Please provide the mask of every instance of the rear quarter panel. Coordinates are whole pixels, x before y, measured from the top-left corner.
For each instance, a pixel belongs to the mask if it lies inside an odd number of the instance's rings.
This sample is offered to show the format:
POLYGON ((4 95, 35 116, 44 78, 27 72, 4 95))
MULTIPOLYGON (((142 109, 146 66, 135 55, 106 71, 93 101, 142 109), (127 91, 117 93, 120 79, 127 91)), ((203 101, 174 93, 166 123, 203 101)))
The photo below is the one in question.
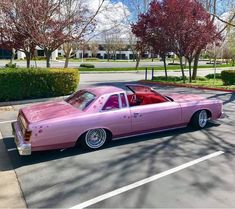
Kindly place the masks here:
POLYGON ((197 111, 202 110, 204 109, 209 111, 211 113, 211 117, 209 117, 213 120, 217 119, 221 116, 222 112, 222 101, 218 100, 214 100, 204 99, 206 100, 194 101, 189 101, 180 103, 180 105, 182 109, 182 121, 189 123, 192 117, 197 111))
MULTIPOLYGON (((32 144, 32 151, 54 149, 72 147, 74 146, 76 142, 82 134, 91 129, 100 128, 104 128, 111 131, 113 135, 118 135, 122 130, 123 126, 127 127, 131 125, 131 119, 127 117, 122 123, 117 123, 114 117, 115 112, 106 113, 102 113, 92 113, 72 118, 68 118, 60 119, 60 121, 51 120, 37 124, 31 126, 32 134, 31 142, 32 144)), ((129 108, 125 108, 127 112, 130 112, 129 108)), ((117 116, 120 114, 117 110, 117 116)))

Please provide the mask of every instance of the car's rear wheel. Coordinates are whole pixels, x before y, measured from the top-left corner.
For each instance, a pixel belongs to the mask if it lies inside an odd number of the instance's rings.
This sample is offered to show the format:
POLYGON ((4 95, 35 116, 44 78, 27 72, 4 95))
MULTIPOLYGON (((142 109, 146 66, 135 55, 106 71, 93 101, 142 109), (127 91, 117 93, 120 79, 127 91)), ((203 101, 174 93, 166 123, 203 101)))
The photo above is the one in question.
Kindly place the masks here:
POLYGON ((95 150, 101 148, 107 141, 109 135, 105 129, 101 128, 97 129, 92 129, 86 132, 83 137, 82 140, 82 145, 86 148, 93 150, 95 150))
POLYGON ((201 129, 205 127, 207 125, 208 119, 208 114, 206 110, 201 110, 197 112, 193 115, 191 122, 191 124, 194 128, 198 129, 201 129))

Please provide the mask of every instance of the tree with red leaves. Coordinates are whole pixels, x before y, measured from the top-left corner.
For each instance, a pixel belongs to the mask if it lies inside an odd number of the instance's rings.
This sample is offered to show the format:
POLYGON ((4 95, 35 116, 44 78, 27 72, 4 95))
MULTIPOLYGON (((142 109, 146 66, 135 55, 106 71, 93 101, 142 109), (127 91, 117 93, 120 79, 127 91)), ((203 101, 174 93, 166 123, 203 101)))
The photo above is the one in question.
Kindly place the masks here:
POLYGON ((211 43, 216 40, 220 36, 218 36, 216 28, 213 23, 208 13, 198 1, 194 0, 167 0, 163 1, 165 13, 167 14, 167 20, 165 23, 167 26, 169 35, 173 41, 172 50, 179 58, 180 60, 182 75, 184 79, 184 68, 182 60, 183 56, 187 58, 189 63, 189 78, 191 83, 192 77, 191 68, 191 64, 193 60, 203 48, 205 48, 207 44, 211 43))
POLYGON ((170 52, 174 52, 179 57, 180 61, 182 76, 185 83, 185 77, 183 61, 183 57, 187 58, 189 62, 189 75, 190 81, 192 80, 191 65, 192 61, 198 53, 197 52, 205 48, 208 43, 212 43, 218 36, 216 29, 211 20, 210 16, 200 3, 195 0, 164 0, 160 1, 154 0, 150 5, 150 7, 147 13, 140 15, 138 22, 133 27, 133 32, 140 40, 142 42, 156 49, 160 55, 169 53, 170 52))
POLYGON ((167 72, 166 59, 167 55, 171 50, 170 45, 171 47, 170 41, 163 26, 163 22, 165 18, 163 13, 164 11, 162 7, 162 4, 156 1, 153 1, 150 6, 148 12, 139 16, 139 20, 137 24, 132 25, 132 31, 139 39, 139 45, 145 45, 145 48, 151 48, 152 50, 155 54, 159 54, 162 59, 163 59, 165 72, 166 80, 167 78, 167 72))
POLYGON ((30 61, 33 54, 36 46, 34 42, 32 41, 22 25, 22 12, 20 9, 21 1, 4 0, 0 2, 0 14, 1 12, 0 19, 0 47, 9 50, 15 50, 24 52, 26 56, 27 63, 27 67, 30 67, 30 61))
POLYGON ((50 59, 53 51, 54 51, 65 43, 72 43, 81 39, 87 31, 92 31, 95 16, 98 14, 103 4, 104 0, 101 0, 96 11, 92 13, 87 9, 87 4, 82 0, 3 0, 0 4, 0 9, 4 19, 0 23, 2 45, 15 48, 17 49, 26 43, 28 44, 28 49, 31 45, 38 46, 45 51, 47 67, 50 67, 50 59), (3 23, 6 22, 8 27, 3 23))

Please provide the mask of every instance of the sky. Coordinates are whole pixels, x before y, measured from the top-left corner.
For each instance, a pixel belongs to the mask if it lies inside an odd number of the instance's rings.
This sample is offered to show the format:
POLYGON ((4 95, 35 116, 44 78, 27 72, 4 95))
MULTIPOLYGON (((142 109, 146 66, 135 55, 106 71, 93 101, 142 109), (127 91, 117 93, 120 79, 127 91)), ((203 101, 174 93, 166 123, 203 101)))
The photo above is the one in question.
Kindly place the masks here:
MULTIPOLYGON (((139 12, 144 12, 144 3, 148 3, 152 0, 105 0, 105 3, 104 3, 102 12, 96 17, 97 23, 96 32, 99 33, 106 30, 113 29, 120 32, 120 37, 125 38, 128 34, 128 29, 130 32, 130 22, 131 22, 135 21, 137 17, 139 12), (133 5, 141 5, 138 11, 137 7, 136 6, 135 8, 133 5)), ((218 9, 217 7, 218 14, 223 16, 222 14, 230 9, 231 9, 230 4, 227 2, 235 2, 235 0, 218 0, 218 9)), ((98 7, 100 0, 87 0, 90 1, 91 6, 95 11, 97 7, 98 7)))
MULTIPOLYGON (((113 31, 117 33, 120 33, 120 38, 125 38, 128 29, 130 30, 129 22, 127 20, 131 13, 127 6, 121 2, 120 1, 106 0, 102 7, 101 12, 97 15, 96 20, 97 25, 96 28, 95 32, 98 34, 102 32, 103 31, 113 31)), ((90 6, 94 12, 95 11, 96 11, 98 7, 100 0, 90 0, 91 2, 90 6)))

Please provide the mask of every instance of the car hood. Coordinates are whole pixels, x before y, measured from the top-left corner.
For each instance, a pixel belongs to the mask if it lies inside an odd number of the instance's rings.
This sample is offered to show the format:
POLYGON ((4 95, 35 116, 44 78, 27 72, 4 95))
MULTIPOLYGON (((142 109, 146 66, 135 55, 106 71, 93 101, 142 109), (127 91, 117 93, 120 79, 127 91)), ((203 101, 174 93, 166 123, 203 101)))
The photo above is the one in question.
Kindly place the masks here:
POLYGON ((171 98, 176 102, 189 102, 205 100, 205 98, 201 96, 192 94, 186 94, 188 95, 182 94, 167 94, 166 96, 170 97, 171 98))
POLYGON ((33 123, 57 118, 66 116, 70 114, 75 113, 82 112, 64 101, 60 101, 62 102, 54 102, 39 104, 31 106, 24 108, 21 109, 21 113, 22 111, 25 118, 26 118, 29 123, 33 123))

